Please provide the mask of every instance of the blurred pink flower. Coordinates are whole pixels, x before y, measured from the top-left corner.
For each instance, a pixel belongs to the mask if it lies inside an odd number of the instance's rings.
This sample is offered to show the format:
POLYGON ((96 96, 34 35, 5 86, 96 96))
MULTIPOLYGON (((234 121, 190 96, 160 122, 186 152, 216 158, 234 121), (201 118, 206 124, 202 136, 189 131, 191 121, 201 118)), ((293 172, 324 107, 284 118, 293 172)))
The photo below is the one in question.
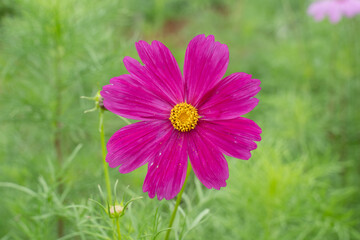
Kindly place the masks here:
POLYGON ((340 21, 340 20, 343 15, 349 18, 350 18, 360 13, 360 0, 320 0, 322 1, 317 1, 313 3, 309 6, 308 11, 307 11, 309 15, 313 16, 316 21, 321 21, 327 15, 332 23, 336 23, 340 21))
POLYGON ((261 128, 253 121, 239 116, 249 113, 258 103, 258 99, 253 97, 260 91, 260 81, 245 73, 234 73, 222 79, 227 69, 229 58, 227 45, 216 42, 213 35, 207 37, 203 34, 197 36, 190 41, 186 51, 184 69, 184 75, 182 75, 178 65, 170 50, 159 41, 153 41, 151 45, 144 41, 140 41, 135 44, 140 58, 145 65, 130 57, 124 57, 124 64, 129 73, 111 79, 110 84, 103 87, 101 94, 104 98, 104 106, 110 111, 123 117, 140 120, 117 131, 110 139, 107 145, 108 154, 106 159, 110 167, 119 167, 120 173, 128 173, 148 163, 148 170, 143 187, 143 191, 148 192, 150 199, 157 195, 158 199, 171 199, 179 193, 185 180, 189 158, 195 174, 206 187, 218 189, 225 186, 229 175, 228 164, 223 154, 233 157, 248 160, 251 156, 250 151, 257 148, 255 141, 260 141, 261 128))

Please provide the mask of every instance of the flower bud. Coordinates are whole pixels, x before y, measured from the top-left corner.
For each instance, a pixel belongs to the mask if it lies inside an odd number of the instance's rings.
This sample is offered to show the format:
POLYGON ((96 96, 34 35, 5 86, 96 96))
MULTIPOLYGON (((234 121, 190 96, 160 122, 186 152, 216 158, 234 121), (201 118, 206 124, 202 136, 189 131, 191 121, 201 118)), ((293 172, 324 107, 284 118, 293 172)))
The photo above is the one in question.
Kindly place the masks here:
POLYGON ((123 212, 124 208, 122 205, 113 205, 115 206, 110 206, 109 209, 109 215, 111 218, 115 218, 121 216, 123 212))
POLYGON ((94 108, 90 109, 85 111, 84 113, 92 112, 98 110, 98 109, 107 110, 104 105, 103 100, 104 102, 104 98, 100 95, 100 91, 98 91, 96 95, 93 97, 91 97, 81 96, 82 99, 85 99, 90 100, 95 102, 95 104, 94 108))

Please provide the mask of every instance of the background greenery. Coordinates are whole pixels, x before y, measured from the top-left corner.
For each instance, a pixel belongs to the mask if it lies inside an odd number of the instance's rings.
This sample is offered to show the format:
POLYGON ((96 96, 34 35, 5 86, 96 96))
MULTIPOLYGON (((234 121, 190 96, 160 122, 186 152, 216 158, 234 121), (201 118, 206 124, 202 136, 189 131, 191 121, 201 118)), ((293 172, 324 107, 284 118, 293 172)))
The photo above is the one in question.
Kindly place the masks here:
MULTIPOLYGON (((229 45, 230 61, 227 74, 240 71, 249 73, 262 81, 259 106, 247 116, 259 124, 263 129, 262 140, 250 161, 229 158, 230 176, 227 187, 219 191, 207 189, 192 175, 184 195, 179 216, 175 222, 174 239, 339 239, 343 240, 360 239, 360 99, 360 46, 359 39, 360 17, 345 19, 335 26, 326 21, 317 23, 305 13, 310 1, 214 0, 152 0, 93 1, 81 0, 1 0, 0 5, 0 229, 0 239, 58 239, 57 221, 62 218, 65 230, 62 239, 109 239, 113 237, 111 220, 91 199, 102 202, 98 186, 105 190, 103 175, 97 112, 83 114, 84 110, 93 107, 93 102, 80 99, 83 95, 92 96, 113 77, 126 72, 122 62, 124 56, 137 57, 134 44, 137 40, 160 40, 169 47, 182 67, 186 45, 196 35, 202 33, 215 35, 216 40, 229 45)), ((125 195, 125 199, 140 196, 145 197, 133 203, 120 221, 124 239, 162 239, 174 201, 150 199, 141 190, 147 167, 143 168, 122 176, 116 169, 110 169, 112 186, 118 178, 118 199, 125 195)), ((106 139, 127 122, 109 112, 105 112, 106 139)))

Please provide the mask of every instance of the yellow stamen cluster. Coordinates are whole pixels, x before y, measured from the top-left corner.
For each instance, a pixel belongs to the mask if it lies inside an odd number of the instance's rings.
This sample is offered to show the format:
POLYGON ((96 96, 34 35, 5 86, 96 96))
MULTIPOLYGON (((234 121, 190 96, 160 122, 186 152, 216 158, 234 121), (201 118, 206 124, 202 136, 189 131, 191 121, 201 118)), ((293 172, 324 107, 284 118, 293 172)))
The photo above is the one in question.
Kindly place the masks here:
POLYGON ((193 129, 194 129, 197 124, 199 116, 196 108, 190 104, 184 102, 176 105, 174 107, 171 111, 170 118, 169 118, 174 128, 182 132, 187 132, 193 129))

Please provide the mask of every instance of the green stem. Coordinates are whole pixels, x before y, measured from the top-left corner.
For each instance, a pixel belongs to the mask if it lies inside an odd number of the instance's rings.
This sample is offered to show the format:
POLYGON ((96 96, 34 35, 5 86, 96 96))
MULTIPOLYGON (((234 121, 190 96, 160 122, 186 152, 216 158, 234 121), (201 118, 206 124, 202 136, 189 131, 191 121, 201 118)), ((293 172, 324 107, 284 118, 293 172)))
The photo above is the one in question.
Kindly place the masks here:
POLYGON ((177 210, 180 204, 182 197, 182 195, 184 191, 187 181, 189 175, 191 171, 191 166, 189 162, 188 166, 185 180, 183 185, 179 193, 175 204, 174 209, 172 213, 168 228, 168 229, 165 236, 164 240, 168 240, 170 235, 171 229, 172 231, 172 226, 176 216, 177 210))
POLYGON ((117 230, 118 240, 121 240, 120 225, 119 221, 119 217, 116 217, 116 226, 117 230))
MULTIPOLYGON (((63 87, 63 80, 61 75, 62 71, 62 57, 63 55, 61 51, 62 47, 62 35, 63 31, 60 19, 60 12, 59 7, 57 2, 53 9, 54 13, 54 25, 55 33, 53 37, 55 41, 54 49, 55 47, 54 64, 54 70, 53 77, 54 75, 55 92, 55 105, 54 118, 55 132, 54 145, 56 153, 56 157, 58 162, 58 167, 61 169, 63 166, 63 152, 62 127, 62 123, 63 99, 62 95, 63 87)), ((64 228, 64 221, 61 216, 58 216, 57 221, 57 234, 59 239, 64 236, 65 229, 64 228)), ((57 179, 58 184, 57 189, 59 196, 63 195, 64 189, 64 185, 62 176, 58 176, 57 179)))
POLYGON ((104 174, 106 185, 108 198, 108 202, 111 206, 112 202, 112 197, 110 180, 109 176, 108 167, 106 161, 106 151, 105 140, 104 127, 104 123, 103 116, 104 110, 100 108, 99 113, 99 127, 101 142, 102 152, 103 164, 104 174))

